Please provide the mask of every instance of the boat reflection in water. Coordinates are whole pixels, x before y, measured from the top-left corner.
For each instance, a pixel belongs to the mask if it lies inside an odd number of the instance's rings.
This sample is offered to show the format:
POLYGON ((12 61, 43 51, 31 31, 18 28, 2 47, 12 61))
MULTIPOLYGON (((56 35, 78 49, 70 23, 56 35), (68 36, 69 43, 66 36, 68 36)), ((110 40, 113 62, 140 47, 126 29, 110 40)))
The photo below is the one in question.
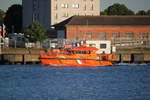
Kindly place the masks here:
POLYGON ((40 59, 42 64, 44 65, 48 65, 49 67, 54 66, 60 67, 63 66, 80 67, 88 67, 105 66, 111 66, 112 64, 110 60, 112 59, 112 55, 104 54, 98 54, 95 52, 99 50, 98 49, 94 47, 87 47, 86 43, 81 46, 72 48, 65 48, 61 50, 57 49, 53 49, 53 48, 49 51, 51 52, 45 52, 43 50, 40 54, 40 59))

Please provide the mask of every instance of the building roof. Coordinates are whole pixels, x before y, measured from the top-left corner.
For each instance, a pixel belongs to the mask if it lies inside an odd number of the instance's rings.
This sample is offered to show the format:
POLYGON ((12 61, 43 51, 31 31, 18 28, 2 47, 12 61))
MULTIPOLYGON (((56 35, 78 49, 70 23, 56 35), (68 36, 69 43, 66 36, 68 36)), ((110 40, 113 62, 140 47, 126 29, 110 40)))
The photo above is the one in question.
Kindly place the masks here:
POLYGON ((72 17, 68 18, 70 19, 64 20, 64 21, 57 24, 56 25, 56 26, 60 26, 73 25, 91 25, 89 26, 94 25, 150 25, 150 16, 74 16, 72 17))
POLYGON ((54 27, 57 26, 64 26, 68 25, 70 21, 71 21, 73 17, 71 17, 59 23, 53 25, 54 27))

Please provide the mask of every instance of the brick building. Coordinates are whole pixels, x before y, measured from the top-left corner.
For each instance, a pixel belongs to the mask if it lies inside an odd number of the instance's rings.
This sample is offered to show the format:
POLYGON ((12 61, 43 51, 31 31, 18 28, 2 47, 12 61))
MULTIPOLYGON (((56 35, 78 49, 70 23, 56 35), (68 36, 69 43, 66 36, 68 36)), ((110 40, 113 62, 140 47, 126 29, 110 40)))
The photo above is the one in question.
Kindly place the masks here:
POLYGON ((150 39, 150 16, 74 16, 60 23, 55 25, 56 30, 58 31, 58 38, 65 38, 68 40, 110 40, 119 38, 132 39, 150 39))

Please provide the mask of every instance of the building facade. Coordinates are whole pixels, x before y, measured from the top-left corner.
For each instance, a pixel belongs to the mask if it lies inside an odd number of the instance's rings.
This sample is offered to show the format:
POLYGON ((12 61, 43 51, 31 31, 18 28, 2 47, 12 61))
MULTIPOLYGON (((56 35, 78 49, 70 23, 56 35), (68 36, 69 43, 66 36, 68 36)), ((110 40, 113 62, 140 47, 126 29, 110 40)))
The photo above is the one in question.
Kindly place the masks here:
POLYGON ((100 15, 100 0, 51 0, 51 13, 52 19, 51 17, 52 23, 53 24, 55 24, 60 22, 70 17, 75 15, 78 16, 78 15, 87 16, 87 15, 96 16, 100 15))
POLYGON ((87 15, 96 16, 100 15, 100 0, 24 0, 22 1, 23 7, 23 27, 26 27, 30 24, 35 21, 37 21, 41 22, 44 26, 46 28, 51 27, 49 26, 60 22, 72 16, 77 15, 82 15, 86 16, 87 15))
POLYGON ((75 16, 70 19, 68 23, 68 24, 65 25, 66 39, 73 40, 106 40, 119 39, 117 38, 124 39, 150 39, 150 17, 148 16, 75 16))
POLYGON ((31 23, 36 22, 36 21, 42 23, 40 24, 44 24, 42 25, 47 29, 49 28, 51 20, 50 22, 50 9, 49 4, 50 6, 50 1, 48 0, 22 0, 23 10, 23 26, 24 28, 29 26, 31 23))

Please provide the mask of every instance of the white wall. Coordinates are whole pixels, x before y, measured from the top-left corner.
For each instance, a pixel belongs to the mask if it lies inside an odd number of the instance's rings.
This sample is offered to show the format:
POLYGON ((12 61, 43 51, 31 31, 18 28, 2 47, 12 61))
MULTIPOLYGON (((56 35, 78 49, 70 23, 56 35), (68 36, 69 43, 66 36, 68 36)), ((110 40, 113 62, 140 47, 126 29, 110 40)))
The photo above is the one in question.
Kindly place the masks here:
POLYGON ((103 52, 107 54, 110 54, 111 52, 111 41, 105 40, 89 40, 85 42, 88 44, 89 47, 91 43, 92 45, 93 43, 93 46, 99 49, 97 53, 103 53, 103 52), (106 48, 100 48, 100 44, 106 44, 106 48))

